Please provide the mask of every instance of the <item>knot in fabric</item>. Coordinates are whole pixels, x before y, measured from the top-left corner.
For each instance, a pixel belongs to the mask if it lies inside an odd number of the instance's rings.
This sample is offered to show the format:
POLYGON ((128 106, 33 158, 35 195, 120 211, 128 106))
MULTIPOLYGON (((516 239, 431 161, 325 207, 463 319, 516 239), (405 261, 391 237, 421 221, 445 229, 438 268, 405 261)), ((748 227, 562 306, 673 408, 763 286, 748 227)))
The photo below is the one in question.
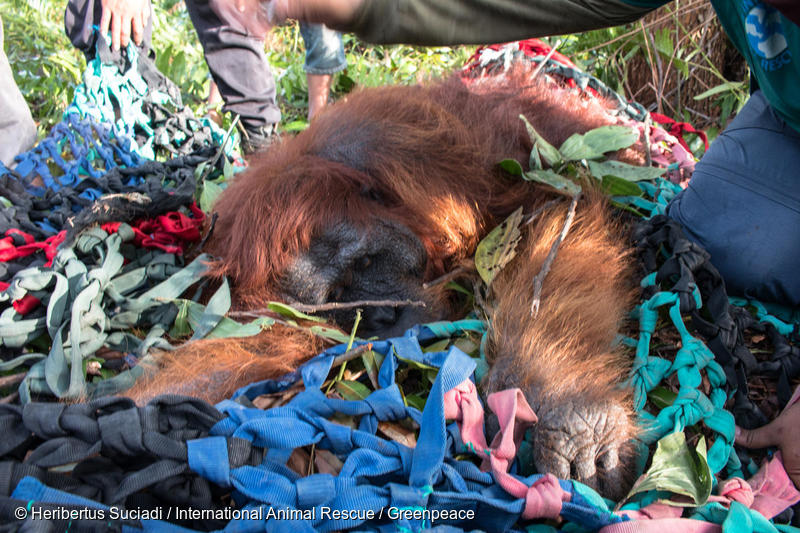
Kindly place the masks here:
POLYGON ((702 378, 700 370, 706 367, 709 362, 713 360, 713 355, 702 342, 694 338, 683 339, 683 346, 678 350, 670 371, 677 372, 680 383, 684 386, 696 388, 701 384, 702 378))
POLYGON ((131 457, 148 453, 142 438, 142 422, 140 418, 138 408, 132 408, 115 412, 111 414, 99 417, 97 421, 103 443, 104 450, 112 454, 131 457))
POLYGON ((484 410, 482 406, 474 383, 468 379, 444 394, 444 415, 446 420, 455 420, 459 425, 462 443, 477 454, 489 453, 484 434, 484 410))
POLYGON ((380 421, 394 421, 403 419, 407 416, 407 412, 400 390, 396 384, 392 384, 390 387, 377 389, 366 397, 365 401, 372 410, 372 414, 380 421))

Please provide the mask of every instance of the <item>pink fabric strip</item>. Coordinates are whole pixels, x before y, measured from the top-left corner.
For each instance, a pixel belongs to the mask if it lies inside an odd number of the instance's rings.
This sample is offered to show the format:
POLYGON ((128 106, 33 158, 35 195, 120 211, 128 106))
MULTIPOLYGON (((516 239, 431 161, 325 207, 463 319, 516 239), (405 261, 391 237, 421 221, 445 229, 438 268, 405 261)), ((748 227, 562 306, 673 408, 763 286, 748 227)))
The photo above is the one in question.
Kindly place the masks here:
MULTIPOLYGON (((491 470, 497 482, 512 496, 526 500, 522 518, 558 518, 564 501, 570 501, 571 495, 560 487, 558 479, 548 473, 530 487, 508 472, 527 429, 538 420, 520 389, 511 389, 491 394, 487 400, 490 408, 497 416, 501 428, 489 447, 486 443, 483 424, 484 412, 475 385, 469 379, 446 393, 444 397, 445 418, 458 421, 463 443, 480 455, 485 455, 482 469, 491 470)), ((735 477, 722 483, 719 496, 710 496, 709 501, 730 505, 730 501, 737 501, 770 519, 800 500, 800 495, 785 470, 779 452, 769 461, 764 463, 758 473, 748 481, 735 477)), ((624 511, 620 513, 636 520, 607 527, 602 530, 612 532, 641 531, 640 526, 658 531, 672 527, 682 531, 715 532, 720 530, 718 526, 700 521, 679 518, 683 509, 656 502, 636 511, 624 511), (623 529, 609 529, 617 526, 623 529)), ((800 396, 800 387, 797 388, 789 404, 796 402, 800 396)))
POLYGON ((719 525, 698 520, 678 518, 666 518, 664 519, 652 520, 630 521, 615 523, 600 529, 600 533, 713 533, 721 533, 723 529, 719 525))
POLYGON ((547 474, 529 487, 508 472, 527 429, 538 420, 535 414, 527 402, 521 389, 510 389, 492 394, 487 399, 489 406, 497 416, 500 430, 493 440, 491 446, 487 446, 484 433, 483 422, 484 411, 481 405, 475 386, 469 379, 444 394, 444 406, 445 418, 458 421, 463 443, 471 447, 478 453, 489 453, 481 468, 487 471, 490 467, 496 481, 512 496, 526 501, 522 515, 524 519, 543 518, 557 519, 560 514, 563 502, 570 501, 572 495, 562 489, 557 478, 551 474, 547 474))

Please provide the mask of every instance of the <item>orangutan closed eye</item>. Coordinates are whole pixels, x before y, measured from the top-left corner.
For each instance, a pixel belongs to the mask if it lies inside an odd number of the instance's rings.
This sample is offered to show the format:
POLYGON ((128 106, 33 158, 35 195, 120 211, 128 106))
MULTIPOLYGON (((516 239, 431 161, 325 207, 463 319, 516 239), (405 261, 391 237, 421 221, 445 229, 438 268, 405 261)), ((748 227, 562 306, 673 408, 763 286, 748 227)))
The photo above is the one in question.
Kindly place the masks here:
MULTIPOLYGON (((426 307, 367 307, 359 335, 396 336, 415 323, 452 318, 461 310, 452 308, 441 285, 425 291, 422 284, 446 273, 472 255, 481 237, 521 205, 529 212, 553 198, 553 192, 504 174, 496 164, 507 157, 527 162, 532 145, 521 114, 551 143, 557 145, 572 134, 615 122, 602 103, 541 81, 530 81, 530 71, 519 69, 499 78, 467 82, 457 76, 423 86, 365 89, 323 111, 305 132, 277 144, 255 158, 249 169, 235 179, 214 207, 220 215, 207 251, 219 258, 212 266, 214 276, 228 276, 233 286, 234 305, 241 309, 260 307, 271 300, 316 304, 365 300, 423 300, 426 307)), ((561 247, 547 279, 538 316, 531 317, 532 282, 564 221, 566 202, 546 210, 530 227, 515 260, 500 273, 491 290, 498 296, 491 320, 489 356, 493 366, 483 386, 485 392, 511 387, 521 388, 541 419, 533 431, 537 469, 581 480, 614 497, 626 486, 625 460, 635 428, 629 394, 620 388, 629 364, 612 346, 615 331, 633 297, 627 281, 627 252, 598 195, 590 193, 580 205, 574 227, 561 247)), ((187 344, 168 357, 165 368, 137 386, 131 394, 140 401, 159 393, 176 390, 217 402, 248 382, 277 376, 321 348, 308 334, 276 326, 252 339, 202 341, 187 344)), ((353 313, 333 313, 334 320, 349 329, 353 313)))

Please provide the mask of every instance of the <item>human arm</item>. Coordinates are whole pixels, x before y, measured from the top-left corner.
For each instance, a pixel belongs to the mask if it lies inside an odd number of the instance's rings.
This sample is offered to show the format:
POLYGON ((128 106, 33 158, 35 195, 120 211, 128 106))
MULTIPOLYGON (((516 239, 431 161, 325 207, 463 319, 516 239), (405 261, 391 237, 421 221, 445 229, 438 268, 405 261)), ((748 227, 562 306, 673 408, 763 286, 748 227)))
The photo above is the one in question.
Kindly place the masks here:
POLYGON ((355 33, 365 40, 374 43, 399 43, 429 45, 440 45, 505 42, 532 37, 576 32, 622 24, 639 18, 663 2, 653 1, 638 2, 634 5, 617 0, 271 0, 267 6, 274 19, 294 18, 322 23, 339 30, 355 33))
POLYGON ((367 42, 386 44, 399 43, 425 45, 485 44, 512 41, 532 37, 570 33, 612 26, 634 21, 668 0, 369 0, 216 0, 217 8, 236 18, 253 30, 266 28, 270 24, 278 24, 289 18, 307 22, 320 23, 337 30, 356 34, 367 42))

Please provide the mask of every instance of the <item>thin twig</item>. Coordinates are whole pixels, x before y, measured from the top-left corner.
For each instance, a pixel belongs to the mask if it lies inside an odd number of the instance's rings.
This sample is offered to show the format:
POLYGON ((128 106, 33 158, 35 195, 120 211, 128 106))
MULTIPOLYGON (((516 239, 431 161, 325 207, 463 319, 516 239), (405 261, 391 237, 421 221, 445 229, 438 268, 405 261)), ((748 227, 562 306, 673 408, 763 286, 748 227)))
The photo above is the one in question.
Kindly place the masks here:
POLYGON ((644 128, 645 146, 646 166, 648 167, 652 166, 652 156, 651 151, 650 136, 652 125, 652 117, 648 112, 645 119, 644 128))
POLYGON ((550 200, 532 212, 521 225, 523 227, 527 226, 536 220, 545 210, 558 203, 562 202, 562 198, 558 198, 550 200))
MULTIPOLYGON (((355 319, 347 345, 346 351, 350 351, 355 340, 358 327, 362 318, 362 310, 357 308, 355 319)), ((347 361, 343 361, 340 368, 336 379, 332 380, 326 390, 326 396, 331 390, 336 382, 340 381, 344 378, 344 374, 346 369, 347 361)))
POLYGON ((532 73, 529 79, 531 80, 535 79, 544 66, 550 59, 553 56, 557 49, 563 42, 559 39, 551 48, 549 52, 547 53, 545 57, 537 66, 532 73))
POLYGON ((544 280, 549 272, 554 261, 559 247, 561 243, 566 237, 573 222, 578 201, 581 195, 580 192, 573 196, 565 221, 560 234, 551 247, 539 273, 534 278, 534 290, 533 299, 530 312, 531 316, 535 318, 538 313, 541 301, 541 294, 544 280))
POLYGON ((372 349, 373 345, 372 343, 368 343, 356 347, 349 350, 344 353, 339 355, 335 357, 330 368, 334 368, 358 357, 372 349))
POLYGON ((432 287, 446 283, 464 274, 471 272, 475 270, 474 261, 470 259, 465 261, 464 263, 458 266, 451 271, 440 276, 429 282, 423 283, 422 288, 426 290, 432 287))
MULTIPOLYGON (((330 302, 322 304, 306 304, 296 303, 288 304, 295 310, 305 313, 311 313, 338 310, 350 309, 362 307, 399 307, 403 306, 426 307, 426 303, 418 300, 361 300, 350 302, 330 302)), ((270 316, 275 312, 268 308, 262 308, 246 311, 235 311, 227 313, 229 317, 251 317, 270 316)))

